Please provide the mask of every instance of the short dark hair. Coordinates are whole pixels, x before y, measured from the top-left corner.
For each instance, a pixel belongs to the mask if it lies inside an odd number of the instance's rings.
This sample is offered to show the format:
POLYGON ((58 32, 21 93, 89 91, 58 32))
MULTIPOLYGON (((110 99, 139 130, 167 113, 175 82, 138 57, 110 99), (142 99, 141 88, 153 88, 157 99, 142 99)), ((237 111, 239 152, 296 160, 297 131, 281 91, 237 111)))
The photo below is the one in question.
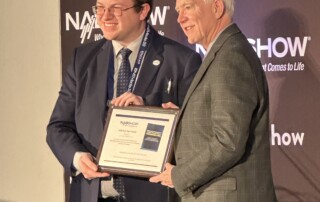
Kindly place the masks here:
MULTIPOLYGON (((137 5, 141 5, 146 3, 150 5, 150 10, 145 20, 147 21, 148 20, 153 9, 153 0, 133 0, 136 6, 137 5)), ((134 9, 138 12, 142 11, 141 10, 141 7, 137 7, 134 9)))

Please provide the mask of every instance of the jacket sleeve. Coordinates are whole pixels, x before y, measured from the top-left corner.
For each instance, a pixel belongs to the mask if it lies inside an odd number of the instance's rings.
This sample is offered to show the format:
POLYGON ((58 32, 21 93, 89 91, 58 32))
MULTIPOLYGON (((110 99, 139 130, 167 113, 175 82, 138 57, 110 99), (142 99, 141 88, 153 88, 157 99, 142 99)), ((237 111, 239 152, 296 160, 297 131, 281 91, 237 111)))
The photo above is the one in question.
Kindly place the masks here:
POLYGON ((77 86, 76 75, 75 61, 76 53, 75 49, 73 56, 72 62, 67 68, 60 92, 48 125, 47 128, 47 134, 46 141, 56 157, 66 170, 74 171, 72 164, 75 152, 79 151, 88 152, 86 148, 82 145, 81 140, 77 132, 75 119, 76 97, 76 90, 77 86))

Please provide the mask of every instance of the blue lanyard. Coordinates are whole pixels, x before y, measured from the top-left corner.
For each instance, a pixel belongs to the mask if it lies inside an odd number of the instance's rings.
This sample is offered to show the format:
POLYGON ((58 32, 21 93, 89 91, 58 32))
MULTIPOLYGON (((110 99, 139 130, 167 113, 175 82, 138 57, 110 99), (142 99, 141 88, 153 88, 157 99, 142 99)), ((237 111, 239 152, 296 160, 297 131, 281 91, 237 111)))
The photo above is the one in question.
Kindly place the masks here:
POLYGON ((142 61, 147 49, 150 42, 150 39, 152 36, 151 28, 149 24, 147 24, 145 33, 144 34, 143 39, 141 43, 135 64, 133 69, 132 72, 128 86, 128 92, 133 92, 133 90, 137 80, 137 76, 139 72, 140 68, 142 64, 142 61))

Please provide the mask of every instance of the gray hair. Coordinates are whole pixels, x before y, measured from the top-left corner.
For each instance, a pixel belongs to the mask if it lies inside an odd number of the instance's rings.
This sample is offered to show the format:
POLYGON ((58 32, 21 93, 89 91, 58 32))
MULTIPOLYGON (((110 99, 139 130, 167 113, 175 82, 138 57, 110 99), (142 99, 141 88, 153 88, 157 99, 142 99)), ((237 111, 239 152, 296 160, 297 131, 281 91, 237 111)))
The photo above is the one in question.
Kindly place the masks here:
MULTIPOLYGON (((234 11, 235 0, 222 0, 225 6, 226 12, 231 16, 229 17, 233 17, 234 11)), ((209 3, 213 1, 214 0, 204 0, 205 3, 209 3)))

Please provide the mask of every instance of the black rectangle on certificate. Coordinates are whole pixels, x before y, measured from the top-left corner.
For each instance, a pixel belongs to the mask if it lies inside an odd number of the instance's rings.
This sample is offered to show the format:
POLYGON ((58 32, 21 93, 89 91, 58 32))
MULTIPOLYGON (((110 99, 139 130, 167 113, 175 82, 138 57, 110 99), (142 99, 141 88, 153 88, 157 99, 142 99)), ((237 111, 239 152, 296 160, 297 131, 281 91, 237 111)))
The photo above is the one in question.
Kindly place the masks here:
POLYGON ((141 149, 144 149, 154 151, 158 151, 159 146, 164 128, 164 126, 162 125, 160 125, 148 123, 144 137, 142 144, 141 149))

